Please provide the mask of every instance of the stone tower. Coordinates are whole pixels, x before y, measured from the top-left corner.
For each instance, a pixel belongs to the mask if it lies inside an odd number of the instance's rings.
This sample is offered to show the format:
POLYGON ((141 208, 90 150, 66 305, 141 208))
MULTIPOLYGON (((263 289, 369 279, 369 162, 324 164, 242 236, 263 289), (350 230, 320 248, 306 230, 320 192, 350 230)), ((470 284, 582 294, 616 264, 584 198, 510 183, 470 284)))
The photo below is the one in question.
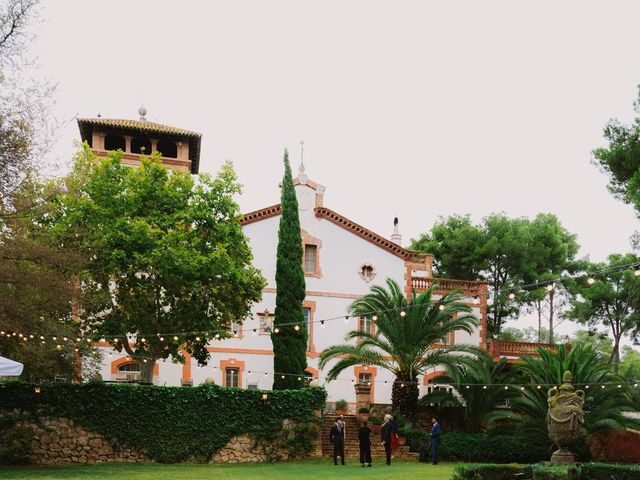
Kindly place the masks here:
POLYGON ((98 157, 106 157, 109 151, 121 149, 123 153, 122 164, 135 166, 140 164, 140 157, 144 154, 148 155, 159 150, 162 156, 162 163, 168 167, 177 170, 185 170, 197 175, 199 171, 199 163, 201 139, 200 133, 147 121, 145 107, 141 106, 138 111, 140 116, 138 120, 108 119, 99 117, 95 118, 81 118, 77 120, 82 141, 86 141, 98 157))

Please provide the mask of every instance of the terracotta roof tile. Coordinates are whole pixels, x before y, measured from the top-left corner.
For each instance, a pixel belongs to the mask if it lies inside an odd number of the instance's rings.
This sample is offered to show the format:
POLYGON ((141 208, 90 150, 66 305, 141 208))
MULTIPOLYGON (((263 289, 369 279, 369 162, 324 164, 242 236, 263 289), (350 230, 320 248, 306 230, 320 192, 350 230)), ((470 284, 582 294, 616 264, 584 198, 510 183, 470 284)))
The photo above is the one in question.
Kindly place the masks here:
POLYGON ((79 118, 78 121, 79 124, 83 123, 102 126, 106 127, 123 128, 152 133, 158 133, 196 137, 201 137, 201 133, 191 131, 179 128, 156 123, 147 121, 116 119, 94 118, 79 118))

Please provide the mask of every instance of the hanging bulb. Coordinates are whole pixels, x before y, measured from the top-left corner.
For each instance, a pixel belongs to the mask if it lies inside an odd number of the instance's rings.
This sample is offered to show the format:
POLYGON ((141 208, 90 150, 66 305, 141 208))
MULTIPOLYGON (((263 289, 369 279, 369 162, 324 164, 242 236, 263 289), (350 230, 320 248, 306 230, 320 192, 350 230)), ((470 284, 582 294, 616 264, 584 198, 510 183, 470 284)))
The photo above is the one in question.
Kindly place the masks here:
POLYGON ((486 390, 487 388, 487 386, 485 385, 483 385, 483 390, 486 390))
POLYGON ((372 319, 373 321, 377 321, 378 319, 377 315, 373 315, 372 319))
POLYGON ((444 305, 439 305, 439 307, 438 307, 440 311, 443 311, 445 309, 444 305))
POLYGON ((522 385, 520 388, 521 391, 524 391, 525 389, 524 385, 523 387, 522 385))
POLYGON ((403 317, 407 314, 406 313, 403 309, 400 313, 400 316, 403 317))
POLYGON ((321 323, 321 328, 325 328, 325 321, 323 320, 319 323, 321 323))
POLYGON ((253 334, 254 336, 257 335, 257 329, 254 328, 253 330, 253 334))
POLYGON ((470 386, 468 385, 467 384, 465 388, 467 389, 470 389, 470 386))
POLYGON ((41 335, 39 338, 41 339, 39 340, 44 340, 45 338, 45 337, 41 335))
POLYGON ((196 336, 195 340, 198 342, 202 339, 198 336, 196 336))
POLYGON ((509 292, 509 298, 510 300, 514 300, 516 297, 515 293, 511 292, 510 294, 509 292))
POLYGON ((114 343, 118 343, 119 341, 119 339, 115 338, 114 339, 114 343))
MULTIPOLYGON (((55 337, 54 335, 52 338, 53 341, 56 341, 57 339, 56 335, 55 337)), ((15 333, 14 334, 15 336, 15 333)), ((20 335, 21 337, 21 334, 20 335)))
POLYGON ((593 285, 595 283, 595 279, 593 277, 589 277, 587 280, 587 282, 589 285, 593 285))
POLYGON ((145 343, 146 341, 147 340, 143 337, 141 340, 142 343, 145 343))
POLYGON ((164 342, 164 337, 161 336, 159 339, 160 342, 164 342))
POLYGON ((264 372, 264 376, 267 377, 268 375, 268 373, 266 372, 264 372))
POLYGON ((296 331, 299 331, 300 330, 300 326, 296 324, 294 327, 295 332, 296 331))
POLYGON ((349 316, 348 315, 344 317, 344 320, 345 324, 348 323, 349 319, 349 316))
POLYGON ((546 286, 546 290, 549 292, 553 291, 555 287, 555 284, 550 284, 546 286))
POLYGON ((280 332, 280 329, 277 327, 274 328, 274 333, 276 333, 276 334, 280 332))
POLYGON ((174 341, 178 341, 178 337, 176 336, 174 336, 173 339, 174 341))
POLYGON ((57 346, 56 344, 56 348, 58 351, 62 349, 62 347, 59 343, 57 346))
POLYGON ((220 338, 220 334, 218 333, 216 333, 215 338, 218 339, 220 338))
POLYGON ((281 378, 284 379, 285 377, 285 375, 281 375, 281 378))

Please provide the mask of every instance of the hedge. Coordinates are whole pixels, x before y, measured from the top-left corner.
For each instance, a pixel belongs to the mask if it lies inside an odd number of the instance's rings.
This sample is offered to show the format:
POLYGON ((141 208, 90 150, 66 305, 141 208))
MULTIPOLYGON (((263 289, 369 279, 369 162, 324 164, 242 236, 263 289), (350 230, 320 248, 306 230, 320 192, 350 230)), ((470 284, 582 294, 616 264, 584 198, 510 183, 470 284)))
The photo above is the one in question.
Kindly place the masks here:
MULTIPOLYGON (((552 453, 544 446, 522 435, 490 435, 482 433, 462 433, 452 432, 442 436, 439 452, 439 457, 444 460, 471 462, 519 464, 534 463, 549 459, 552 453)), ((430 456, 424 455, 425 461, 429 461, 430 456)))
POLYGON ((634 465, 608 464, 594 463, 587 464, 582 464, 579 469, 578 476, 578 480, 610 480, 614 476, 619 480, 636 480, 640 479, 640 465, 634 465))
POLYGON ((459 465, 455 468, 452 480, 513 480, 516 474, 524 474, 523 478, 535 480, 611 480, 613 475, 618 480, 638 480, 640 476, 640 465, 625 465, 590 463, 558 466, 538 465, 494 464, 475 464, 459 465))
POLYGON ((516 474, 525 473, 525 477, 530 477, 531 473, 531 467, 515 464, 470 464, 466 465, 459 465, 455 468, 452 480, 514 480, 516 474))
POLYGON ((175 462, 192 458, 199 461, 206 461, 233 437, 242 434, 251 434, 259 440, 277 440, 280 436, 287 440, 292 454, 302 454, 312 448, 314 429, 296 428, 294 432, 295 438, 283 431, 283 420, 290 419, 301 425, 303 421, 310 424, 317 420, 314 411, 323 407, 326 399, 326 390, 318 388, 272 391, 266 401, 261 400, 262 391, 221 387, 207 384, 193 388, 142 386, 97 383, 79 384, 57 383, 41 385, 41 394, 35 393, 33 384, 18 382, 0 382, 0 410, 20 410, 23 418, 36 420, 42 416, 70 418, 79 425, 103 435, 117 445, 127 445, 143 451, 150 459, 162 462, 175 462))

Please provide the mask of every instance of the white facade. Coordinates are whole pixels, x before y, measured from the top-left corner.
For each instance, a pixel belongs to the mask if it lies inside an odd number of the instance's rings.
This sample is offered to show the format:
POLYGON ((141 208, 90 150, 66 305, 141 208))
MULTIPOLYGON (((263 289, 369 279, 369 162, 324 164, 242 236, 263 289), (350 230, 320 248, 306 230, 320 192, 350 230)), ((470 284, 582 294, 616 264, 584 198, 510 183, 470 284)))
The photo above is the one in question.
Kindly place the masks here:
MULTIPOLYGON (((371 286, 385 283, 386 278, 393 278, 409 292, 412 287, 423 289, 432 284, 431 256, 415 254, 324 207, 324 187, 308 180, 302 172, 295 181, 299 207, 303 243, 309 246, 309 273, 305 274, 307 294, 304 304, 310 318, 309 331, 308 372, 327 388, 329 400, 345 399, 352 403, 355 398, 354 383, 360 380, 359 374, 371 375, 373 403, 390 403, 392 374, 366 365, 349 369, 335 381, 327 383, 318 368, 319 355, 325 347, 344 342, 345 333, 358 327, 356 318, 344 319, 351 301, 369 292, 371 286), (313 262, 313 250, 318 258, 313 262), (319 320, 326 320, 323 326, 319 320)), ((201 368, 190 358, 185 365, 159 361, 154 382, 161 385, 180 385, 183 381, 197 385, 211 377, 220 386, 230 381, 244 388, 270 389, 273 381, 273 365, 272 346, 269 333, 261 330, 261 323, 275 311, 275 276, 279 218, 279 204, 246 215, 242 222, 244 232, 249 239, 254 257, 254 265, 261 270, 268 283, 261 301, 252 307, 253 316, 244 320, 236 337, 210 344, 211 358, 207 366, 201 368)), ((441 293, 460 286, 465 292, 466 299, 481 322, 472 335, 456 332, 452 341, 485 347, 486 317, 486 285, 474 282, 448 281, 439 282, 441 293)), ((127 358, 107 347, 103 347, 105 361, 102 373, 105 380, 125 379, 127 372, 120 371, 127 358)), ((396 228, 392 238, 397 242, 401 240, 396 228)))

